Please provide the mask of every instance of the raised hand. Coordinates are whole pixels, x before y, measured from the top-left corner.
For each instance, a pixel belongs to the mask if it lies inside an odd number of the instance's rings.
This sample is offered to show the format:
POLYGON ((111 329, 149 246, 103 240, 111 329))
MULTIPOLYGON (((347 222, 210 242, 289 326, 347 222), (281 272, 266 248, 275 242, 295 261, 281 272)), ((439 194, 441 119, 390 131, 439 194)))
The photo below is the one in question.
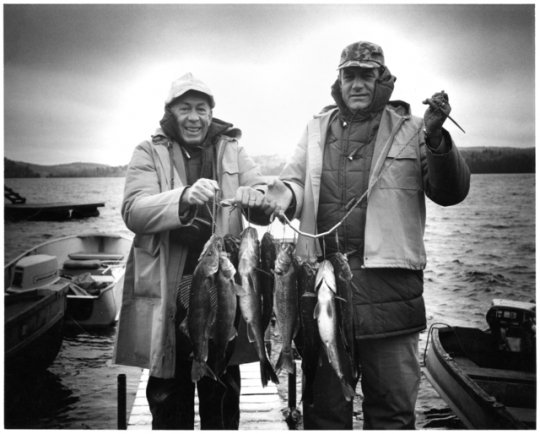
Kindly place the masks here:
POLYGON ((218 183, 214 180, 204 178, 200 178, 191 186, 187 188, 183 196, 182 200, 186 203, 190 205, 203 205, 214 198, 215 192, 219 190, 218 183))
POLYGON ((448 95, 443 91, 434 94, 431 98, 426 99, 421 103, 429 105, 424 115, 424 120, 427 136, 438 136, 442 135, 442 128, 443 124, 451 112, 451 108, 448 95))
POLYGON ((267 192, 265 196, 265 201, 262 207, 266 215, 270 215, 270 221, 274 220, 281 210, 285 211, 289 206, 293 198, 293 193, 282 181, 276 178, 268 184, 267 192))

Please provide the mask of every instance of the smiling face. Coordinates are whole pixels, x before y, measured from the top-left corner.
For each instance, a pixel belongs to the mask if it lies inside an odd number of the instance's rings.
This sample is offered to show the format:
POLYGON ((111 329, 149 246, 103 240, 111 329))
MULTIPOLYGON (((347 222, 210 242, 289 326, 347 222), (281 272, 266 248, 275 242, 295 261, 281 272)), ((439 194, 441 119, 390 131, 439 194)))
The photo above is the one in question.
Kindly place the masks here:
POLYGON ((198 92, 188 92, 174 101, 170 108, 176 118, 179 131, 181 137, 186 144, 193 146, 197 146, 202 144, 205 138, 212 119, 212 111, 207 98, 202 94, 198 92))
POLYGON ((380 74, 378 68, 347 67, 340 70, 340 74, 341 94, 344 101, 348 108, 354 111, 367 109, 372 101, 376 80, 380 74))

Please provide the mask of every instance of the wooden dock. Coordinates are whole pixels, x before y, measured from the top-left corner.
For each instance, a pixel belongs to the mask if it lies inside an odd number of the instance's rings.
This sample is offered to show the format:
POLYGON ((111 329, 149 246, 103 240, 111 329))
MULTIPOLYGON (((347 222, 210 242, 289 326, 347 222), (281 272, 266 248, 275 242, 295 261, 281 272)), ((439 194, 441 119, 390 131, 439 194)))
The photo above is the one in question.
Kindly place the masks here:
POLYGON ((105 203, 70 203, 61 202, 57 203, 38 203, 34 204, 18 203, 4 204, 5 219, 10 220, 46 220, 59 221, 66 220, 70 218, 78 218, 95 217, 99 216, 98 207, 104 207, 105 203))
MULTIPOLYGON (((241 374, 240 419, 240 430, 289 430, 281 410, 284 406, 279 397, 276 385, 270 382, 266 388, 261 387, 259 362, 240 365, 241 374)), ((151 424, 152 418, 146 397, 146 388, 148 380, 148 370, 143 370, 140 382, 128 423, 128 430, 151 430, 151 424)), ((198 399, 196 394, 195 401, 195 429, 200 429, 200 422, 198 408, 198 399)))

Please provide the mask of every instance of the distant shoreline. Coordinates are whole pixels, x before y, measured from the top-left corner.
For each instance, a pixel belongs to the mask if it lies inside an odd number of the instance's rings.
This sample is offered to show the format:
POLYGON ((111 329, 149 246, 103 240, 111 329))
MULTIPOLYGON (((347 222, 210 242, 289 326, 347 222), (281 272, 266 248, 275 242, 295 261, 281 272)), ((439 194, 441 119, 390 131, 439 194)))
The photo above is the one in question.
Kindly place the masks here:
MULTIPOLYGON (((535 173, 535 147, 523 148, 475 147, 471 148, 459 148, 461 154, 465 160, 472 174, 535 173)), ((115 177, 125 177, 128 165, 120 166, 111 166, 94 163, 74 163, 48 166, 16 161, 4 157, 4 179, 29 178, 92 178, 115 177)), ((275 154, 273 155, 257 155, 251 157, 259 166, 263 175, 270 176, 279 175, 286 163, 286 158, 275 154)))

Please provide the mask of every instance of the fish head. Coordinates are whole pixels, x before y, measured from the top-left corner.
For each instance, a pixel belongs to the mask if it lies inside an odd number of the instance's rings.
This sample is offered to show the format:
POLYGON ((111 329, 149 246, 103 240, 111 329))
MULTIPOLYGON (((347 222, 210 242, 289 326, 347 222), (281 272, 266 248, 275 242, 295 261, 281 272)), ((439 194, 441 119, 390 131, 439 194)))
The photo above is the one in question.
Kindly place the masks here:
POLYGON ((238 250, 240 243, 240 239, 237 237, 231 234, 226 234, 223 238, 223 242, 225 250, 229 252, 233 250, 238 250))
POLYGON ((270 244, 274 245, 274 239, 273 235, 269 232, 265 232, 262 238, 261 243, 264 244, 270 244))
POLYGON ((228 254, 224 251, 223 250, 220 254, 219 259, 219 266, 221 271, 227 279, 231 279, 236 274, 236 270, 233 265, 231 261, 229 259, 228 254))
POLYGON ((265 232, 261 241, 261 259, 264 255, 265 260, 269 262, 275 262, 277 255, 276 250, 276 246, 274 238, 270 232, 265 232))
POLYGON ((198 267, 201 266, 206 277, 210 276, 214 274, 218 271, 219 265, 220 255, 222 251, 223 247, 223 238, 213 234, 203 248, 203 251, 199 259, 199 263, 198 267))
POLYGON ((313 260, 308 260, 301 263, 301 267, 303 268, 303 271, 306 276, 311 276, 317 274, 317 272, 319 268, 319 264, 317 261, 313 260))
POLYGON ((275 274, 282 275, 287 273, 293 261, 293 257, 294 245, 290 243, 281 242, 279 253, 278 253, 275 265, 275 274))
POLYGON ((341 252, 337 252, 334 256, 332 261, 334 265, 335 271, 340 277, 346 280, 351 280, 353 276, 350 267, 347 256, 341 252))
POLYGON ((329 260, 324 260, 319 266, 316 278, 316 289, 323 283, 327 285, 332 291, 332 292, 336 293, 337 289, 336 284, 334 273, 334 268, 332 264, 329 260))
POLYGON ((258 267, 259 259, 259 243, 257 231, 254 227, 249 227, 242 231, 239 252, 239 262, 238 271, 242 274, 248 274, 256 268, 258 267))

